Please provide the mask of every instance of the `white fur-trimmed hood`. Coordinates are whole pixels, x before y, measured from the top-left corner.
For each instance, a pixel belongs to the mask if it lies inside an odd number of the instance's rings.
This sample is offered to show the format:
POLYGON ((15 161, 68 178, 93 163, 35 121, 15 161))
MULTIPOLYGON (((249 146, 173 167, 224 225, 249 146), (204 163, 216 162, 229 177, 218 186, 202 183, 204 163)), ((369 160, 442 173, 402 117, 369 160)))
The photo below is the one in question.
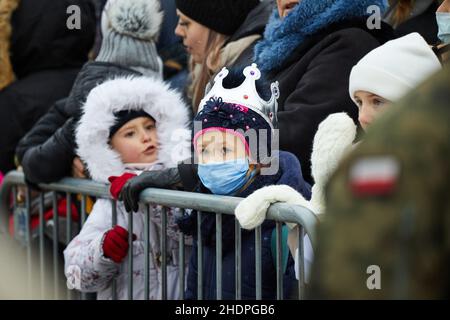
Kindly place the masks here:
POLYGON ((175 167, 179 161, 186 159, 190 156, 190 144, 191 134, 189 126, 188 108, 177 91, 171 89, 163 81, 148 77, 128 77, 114 79, 105 82, 93 89, 88 96, 83 109, 83 113, 76 130, 77 153, 85 163, 90 174, 93 179, 102 182, 108 182, 108 177, 114 175, 120 175, 126 170, 119 154, 109 146, 109 132, 115 121, 114 113, 124 110, 143 110, 155 119, 158 139, 160 146, 158 153, 158 160, 166 167, 175 167))

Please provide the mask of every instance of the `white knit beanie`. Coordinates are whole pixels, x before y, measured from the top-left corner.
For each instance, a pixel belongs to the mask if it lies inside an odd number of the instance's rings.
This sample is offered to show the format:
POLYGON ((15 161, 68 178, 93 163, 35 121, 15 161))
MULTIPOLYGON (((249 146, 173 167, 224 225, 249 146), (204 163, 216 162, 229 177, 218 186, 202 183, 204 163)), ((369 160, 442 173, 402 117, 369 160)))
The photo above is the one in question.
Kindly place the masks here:
POLYGON ((417 33, 412 33, 403 37, 388 42, 370 52, 359 61, 353 68, 350 75, 349 88, 350 97, 355 102, 354 95, 356 91, 366 91, 377 95, 392 102, 396 102, 430 76, 442 68, 438 58, 422 36, 417 33))
POLYGON ((151 76, 155 75, 162 76, 162 61, 158 55, 155 42, 159 34, 163 16, 160 6, 159 0, 108 0, 103 11, 101 21, 101 26, 103 37, 101 48, 96 60, 101 61, 115 63, 137 70, 147 76, 151 76))

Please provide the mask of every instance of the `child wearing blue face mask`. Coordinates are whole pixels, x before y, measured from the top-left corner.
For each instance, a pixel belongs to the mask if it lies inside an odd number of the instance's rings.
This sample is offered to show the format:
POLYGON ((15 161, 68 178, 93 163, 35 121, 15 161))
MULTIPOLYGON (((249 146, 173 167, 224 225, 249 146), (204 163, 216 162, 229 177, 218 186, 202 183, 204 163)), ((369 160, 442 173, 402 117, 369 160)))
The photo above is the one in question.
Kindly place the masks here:
MULTIPOLYGON (((291 186, 309 200, 311 194, 310 187, 303 179, 299 161, 293 154, 277 150, 275 133, 278 90, 276 83, 267 86, 260 80, 261 74, 256 65, 253 65, 230 75, 225 68, 216 76, 214 85, 201 102, 199 112, 194 120, 194 130, 193 145, 198 168, 199 183, 196 192, 239 197, 246 197, 264 186, 281 184, 291 186)), ((186 298, 197 299, 197 248, 201 245, 203 249, 203 280, 202 287, 204 299, 216 299, 216 218, 214 214, 202 213, 201 242, 196 239, 189 265, 186 298)), ((222 215, 222 299, 235 299, 235 216, 222 215)), ((272 245, 275 223, 268 220, 261 225, 262 253, 262 299, 276 299, 276 267, 272 245)), ((241 230, 241 272, 242 276, 241 299, 256 299, 255 266, 255 230, 241 230)), ((287 250, 283 256, 284 296, 288 298, 295 282, 294 262, 287 250)), ((182 231, 195 237, 197 233, 197 214, 195 212, 178 222, 182 231)))

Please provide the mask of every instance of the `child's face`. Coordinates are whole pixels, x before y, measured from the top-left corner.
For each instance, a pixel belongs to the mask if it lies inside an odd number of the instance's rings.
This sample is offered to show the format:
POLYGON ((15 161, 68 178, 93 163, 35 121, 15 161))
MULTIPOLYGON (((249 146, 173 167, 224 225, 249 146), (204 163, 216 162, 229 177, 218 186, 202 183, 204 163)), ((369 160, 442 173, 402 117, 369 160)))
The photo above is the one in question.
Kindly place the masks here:
POLYGON ((246 151, 244 143, 236 136, 230 133, 219 131, 208 131, 200 136, 196 141, 196 150, 199 163, 203 164, 241 159, 246 157, 246 151))
POLYGON ((366 91, 356 91, 354 97, 354 98, 359 109, 359 121, 363 129, 366 130, 375 119, 389 106, 391 102, 379 96, 366 91))
POLYGON ((139 117, 129 121, 124 125, 112 136, 111 143, 112 148, 118 152, 121 156, 123 163, 152 163, 157 160, 158 148, 157 134, 154 120, 147 117, 139 117))

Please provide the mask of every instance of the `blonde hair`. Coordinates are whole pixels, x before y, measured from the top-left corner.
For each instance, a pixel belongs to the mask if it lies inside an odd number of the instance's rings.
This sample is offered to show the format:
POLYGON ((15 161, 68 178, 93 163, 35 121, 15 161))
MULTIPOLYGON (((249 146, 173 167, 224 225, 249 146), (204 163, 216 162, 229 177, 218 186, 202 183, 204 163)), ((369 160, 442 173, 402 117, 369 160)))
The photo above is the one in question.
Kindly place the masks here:
POLYGON ((390 20, 391 24, 395 27, 397 27, 408 19, 414 7, 415 1, 416 0, 389 0, 389 4, 392 5, 396 5, 395 9, 390 20))
POLYGON ((208 37, 205 56, 203 60, 200 64, 196 64, 191 57, 190 66, 192 77, 192 82, 189 88, 188 94, 192 101, 192 106, 195 115, 198 109, 199 104, 205 92, 205 88, 208 83, 221 66, 221 50, 229 37, 209 29, 208 37))

